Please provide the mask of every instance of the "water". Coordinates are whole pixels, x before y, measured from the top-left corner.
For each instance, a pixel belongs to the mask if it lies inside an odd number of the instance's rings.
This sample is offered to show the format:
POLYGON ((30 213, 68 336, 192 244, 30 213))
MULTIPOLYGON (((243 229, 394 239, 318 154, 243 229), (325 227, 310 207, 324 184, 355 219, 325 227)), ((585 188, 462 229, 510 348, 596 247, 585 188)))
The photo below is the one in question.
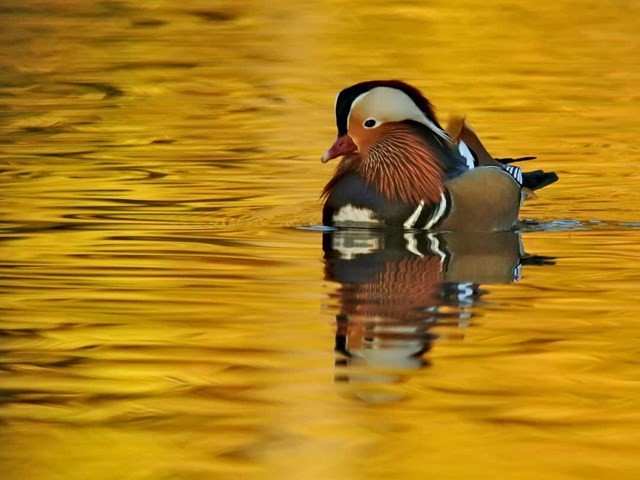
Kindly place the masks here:
POLYGON ((0 153, 2 265, 0 287, 0 469, 6 479, 167 479, 252 478, 338 479, 401 478, 636 479, 640 473, 640 384, 637 379, 640 300, 640 198, 637 187, 640 54, 640 12, 637 4, 563 1, 546 4, 459 2, 306 1, 291 2, 83 2, 3 2, 0 8, 0 153), (336 91, 359 80, 395 77, 412 82, 427 92, 442 117, 464 112, 496 156, 537 155, 536 167, 557 171, 562 179, 523 207, 521 231, 482 238, 453 235, 386 236, 377 232, 327 232, 315 227, 320 221, 319 193, 332 172, 318 158, 335 137, 332 104, 336 91))

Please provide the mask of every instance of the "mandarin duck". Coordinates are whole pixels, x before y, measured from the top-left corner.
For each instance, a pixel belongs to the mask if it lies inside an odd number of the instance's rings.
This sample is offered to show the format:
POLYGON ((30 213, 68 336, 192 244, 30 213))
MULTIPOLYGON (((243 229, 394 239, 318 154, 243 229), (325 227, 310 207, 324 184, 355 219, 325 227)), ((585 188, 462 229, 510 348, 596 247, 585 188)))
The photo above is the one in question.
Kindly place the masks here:
POLYGON ((432 104, 417 88, 397 80, 362 82, 344 89, 336 96, 335 109, 338 136, 335 142, 322 156, 322 163, 343 156, 334 174, 323 190, 323 224, 333 226, 364 226, 456 231, 505 231, 515 226, 522 200, 533 191, 557 181, 557 174, 540 170, 526 173, 510 163, 536 158, 531 157, 496 159, 490 155, 474 131, 463 118, 454 119, 446 131, 438 122, 432 104))

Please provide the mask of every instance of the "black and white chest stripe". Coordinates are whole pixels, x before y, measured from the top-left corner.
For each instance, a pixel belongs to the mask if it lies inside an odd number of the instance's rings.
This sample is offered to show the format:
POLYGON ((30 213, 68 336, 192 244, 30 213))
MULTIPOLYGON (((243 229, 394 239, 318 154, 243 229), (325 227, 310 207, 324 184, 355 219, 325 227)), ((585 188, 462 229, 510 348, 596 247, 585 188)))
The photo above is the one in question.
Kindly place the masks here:
MULTIPOLYGON (((449 212, 451 203, 451 199, 446 189, 441 195, 441 200, 437 203, 428 205, 423 201, 419 203, 402 224, 405 229, 410 229, 429 230, 435 228, 441 220, 445 218, 449 212)), ((332 216, 332 223, 335 225, 342 225, 355 223, 375 225, 383 223, 376 212, 372 209, 361 207, 356 207, 350 204, 346 204, 335 210, 332 216)))
POLYGON ((449 194, 445 189, 441 194, 441 199, 437 204, 425 205, 424 201, 421 202, 403 224, 404 228, 409 229, 421 229, 428 230, 434 228, 449 212, 451 201, 449 194))

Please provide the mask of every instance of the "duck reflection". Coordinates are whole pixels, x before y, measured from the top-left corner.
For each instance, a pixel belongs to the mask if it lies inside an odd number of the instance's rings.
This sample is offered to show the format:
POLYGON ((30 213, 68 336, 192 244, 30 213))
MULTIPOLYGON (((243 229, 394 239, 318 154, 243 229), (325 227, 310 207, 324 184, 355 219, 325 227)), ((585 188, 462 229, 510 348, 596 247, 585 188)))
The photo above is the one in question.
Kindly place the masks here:
MULTIPOLYGON (((553 263, 551 258, 525 255, 520 234, 515 232, 485 233, 411 233, 361 229, 357 230, 340 230, 324 233, 323 240, 325 279, 339 283, 340 287, 330 296, 337 305, 336 351, 343 354, 337 365, 372 367, 387 369, 419 368, 425 364, 423 356, 431 347, 435 337, 430 331, 435 325, 466 326, 471 316, 470 308, 481 300, 484 292, 479 285, 487 283, 508 283, 520 280, 522 265, 553 263)), ((365 374, 366 380, 381 382, 393 380, 392 376, 375 374, 373 378, 365 374)), ((353 380, 349 374, 338 379, 353 380)))

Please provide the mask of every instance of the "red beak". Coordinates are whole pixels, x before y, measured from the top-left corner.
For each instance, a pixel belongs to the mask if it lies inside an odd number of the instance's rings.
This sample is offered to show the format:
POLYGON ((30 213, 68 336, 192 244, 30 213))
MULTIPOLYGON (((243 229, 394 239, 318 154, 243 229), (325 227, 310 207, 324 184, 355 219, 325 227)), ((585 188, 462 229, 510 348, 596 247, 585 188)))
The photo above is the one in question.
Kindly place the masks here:
POLYGON ((334 158, 348 154, 357 151, 357 147, 351 138, 346 133, 345 135, 338 137, 332 146, 322 155, 321 160, 323 164, 334 158))

